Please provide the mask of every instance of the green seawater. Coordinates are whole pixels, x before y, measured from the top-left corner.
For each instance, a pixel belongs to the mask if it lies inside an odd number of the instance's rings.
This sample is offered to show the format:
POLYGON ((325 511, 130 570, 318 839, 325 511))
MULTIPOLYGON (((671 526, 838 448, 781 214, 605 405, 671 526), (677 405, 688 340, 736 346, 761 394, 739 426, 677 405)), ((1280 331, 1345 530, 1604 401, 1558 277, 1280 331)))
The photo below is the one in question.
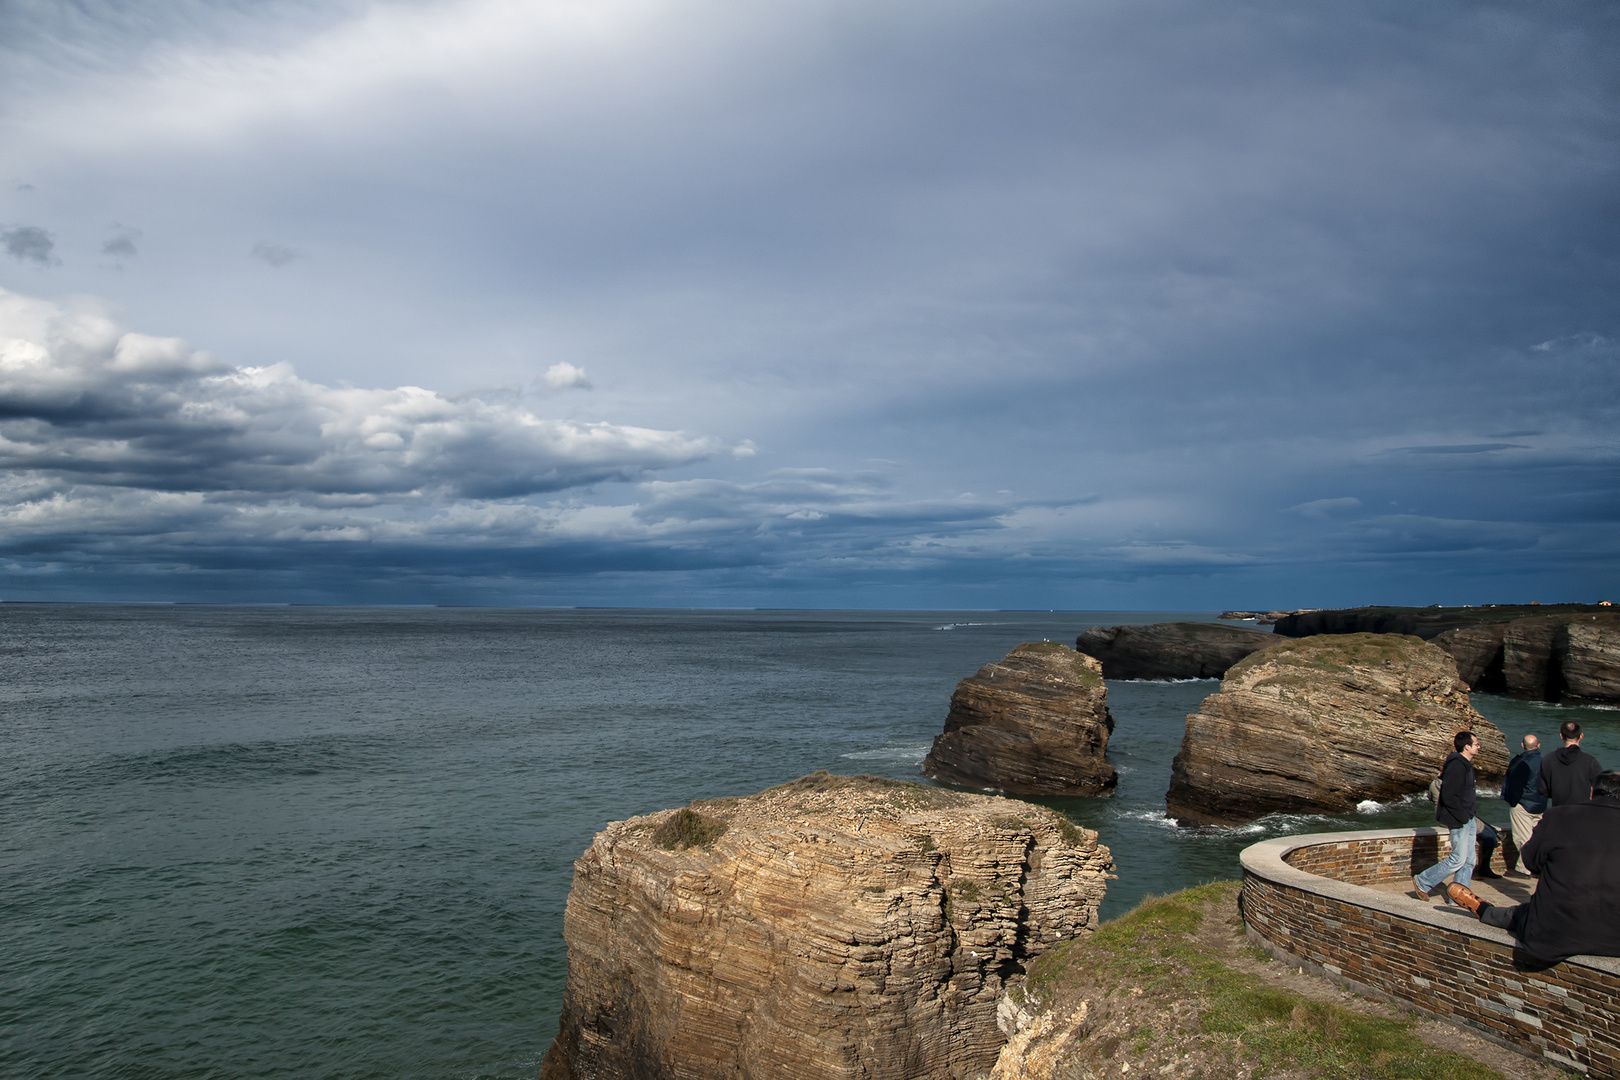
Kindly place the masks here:
MULTIPOLYGON (((1213 617, 1211 612, 736 612, 160 607, 0 604, 0 1077, 532 1078, 554 1031, 566 965, 560 923, 574 861, 605 822, 709 797, 750 793, 818 769, 915 779, 956 682, 1024 640, 1072 641, 1089 625, 1213 617)), ((1237 830, 1179 830, 1163 817, 1163 796, 1185 716, 1217 683, 1109 683, 1120 791, 1111 799, 1054 801, 1112 848, 1119 868, 1104 915, 1124 913, 1142 896, 1237 874, 1237 851, 1260 837, 1305 830, 1429 823, 1429 805, 1416 799, 1340 818, 1277 817, 1237 830)), ((1620 763, 1620 711, 1547 707, 1476 695, 1476 705, 1513 737, 1534 729, 1549 743, 1560 719, 1578 717, 1599 760, 1620 763)))

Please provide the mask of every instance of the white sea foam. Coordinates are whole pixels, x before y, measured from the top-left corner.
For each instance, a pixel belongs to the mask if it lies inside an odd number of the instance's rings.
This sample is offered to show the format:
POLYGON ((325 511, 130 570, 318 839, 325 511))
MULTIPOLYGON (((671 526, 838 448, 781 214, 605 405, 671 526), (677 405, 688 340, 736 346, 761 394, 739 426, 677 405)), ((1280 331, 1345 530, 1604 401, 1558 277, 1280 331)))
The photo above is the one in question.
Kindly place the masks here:
POLYGON ((1203 677, 1201 678, 1154 679, 1110 679, 1105 681, 1128 684, 1159 685, 1167 685, 1212 682, 1217 683, 1221 681, 1218 677, 1203 677))
POLYGON ((841 759, 856 761, 875 761, 905 764, 920 764, 930 748, 931 744, 920 745, 890 746, 846 753, 839 755, 841 759))
POLYGON ((947 631, 959 628, 991 626, 1004 625, 1004 623, 996 622, 963 622, 959 623, 950 623, 932 628, 939 631, 947 631))
POLYGON ((1357 804, 1355 809, 1359 813, 1367 814, 1376 813, 1384 809, 1386 805, 1373 800, 1369 799, 1361 801, 1357 804))

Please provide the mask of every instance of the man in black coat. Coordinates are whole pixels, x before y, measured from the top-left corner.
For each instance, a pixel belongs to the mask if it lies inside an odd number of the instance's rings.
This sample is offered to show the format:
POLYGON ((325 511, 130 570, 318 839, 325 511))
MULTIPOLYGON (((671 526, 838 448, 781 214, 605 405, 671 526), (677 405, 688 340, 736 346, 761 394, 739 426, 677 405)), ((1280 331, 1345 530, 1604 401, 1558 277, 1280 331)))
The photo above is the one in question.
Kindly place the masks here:
POLYGON ((1553 807, 1546 812, 1523 852, 1524 863, 1541 877, 1529 902, 1513 906, 1494 906, 1480 900, 1465 887, 1448 886, 1448 895, 1462 906, 1473 910, 1482 922, 1509 930, 1526 953, 1552 963, 1576 954, 1620 956, 1620 771, 1610 770, 1597 775, 1589 802, 1553 807))
POLYGON ((1584 735, 1579 723, 1567 721, 1560 726, 1560 735, 1564 743, 1563 747, 1541 760, 1536 792, 1549 798, 1550 804, 1554 807, 1586 802, 1590 797, 1593 782, 1602 769, 1597 760, 1579 748, 1584 735))
POLYGON ((1476 859, 1475 792, 1475 772, 1472 762, 1482 746, 1472 732, 1464 730, 1454 736, 1455 752, 1448 755, 1442 767, 1435 819, 1449 830, 1450 851, 1447 858, 1413 877, 1414 894, 1418 900, 1427 901, 1445 877, 1454 873, 1454 881, 1466 888, 1471 883, 1476 859))

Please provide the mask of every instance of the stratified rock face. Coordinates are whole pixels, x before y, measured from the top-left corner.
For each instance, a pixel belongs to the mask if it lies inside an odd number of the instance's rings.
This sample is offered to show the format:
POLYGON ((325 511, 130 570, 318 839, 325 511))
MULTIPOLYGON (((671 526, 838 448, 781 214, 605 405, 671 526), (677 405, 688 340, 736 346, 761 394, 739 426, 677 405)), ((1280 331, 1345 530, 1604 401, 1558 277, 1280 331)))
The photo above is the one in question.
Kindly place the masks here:
POLYGON ((1519 619, 1503 626, 1503 674, 1506 692, 1511 696, 1533 700, 1558 701, 1563 689, 1553 663, 1555 649, 1563 635, 1565 620, 1557 615, 1519 619))
POLYGON ((1487 624, 1444 631, 1433 638, 1431 642, 1451 655, 1457 667, 1459 677, 1471 688, 1484 691, 1500 692, 1505 689, 1503 636, 1507 624, 1487 624))
POLYGON ((1183 824, 1237 824, 1271 812, 1347 812, 1364 800, 1385 800, 1424 789, 1437 774, 1458 730, 1473 729, 1483 745, 1474 765, 1483 780, 1503 775, 1508 759, 1503 733, 1473 710, 1451 657, 1437 647, 1405 634, 1345 634, 1303 638, 1250 656, 1229 670, 1220 689, 1189 717, 1181 749, 1174 760, 1166 808, 1183 824))
POLYGON ((1571 619, 1567 622, 1563 640, 1557 643, 1556 657, 1560 671, 1565 701, 1620 704, 1620 616, 1606 614, 1571 619))
POLYGON ((925 774, 945 782, 970 787, 990 787, 1014 794, 1093 795, 1108 793, 1117 785, 1117 773, 1104 756, 1114 721, 1107 709, 1102 669, 1098 661, 1054 642, 1023 643, 1000 662, 984 666, 975 676, 961 681, 954 692, 943 733, 937 737, 923 767, 925 774))
POLYGON ((1247 628, 1200 623, 1166 623, 1149 625, 1092 627, 1079 636, 1075 649, 1100 661, 1105 679, 1184 679, 1221 677, 1234 664, 1254 651, 1288 640, 1271 633, 1247 628))
POLYGON ((844 778, 819 774, 746 798, 711 801, 609 825, 578 861, 565 918, 569 971, 560 1030, 543 1064, 542 1080, 676 1080, 960 1077, 991 1068, 1004 1039, 995 1014, 1004 981, 1047 946, 1094 929, 1113 859, 1095 836, 1047 809, 1021 802, 866 777, 844 778))

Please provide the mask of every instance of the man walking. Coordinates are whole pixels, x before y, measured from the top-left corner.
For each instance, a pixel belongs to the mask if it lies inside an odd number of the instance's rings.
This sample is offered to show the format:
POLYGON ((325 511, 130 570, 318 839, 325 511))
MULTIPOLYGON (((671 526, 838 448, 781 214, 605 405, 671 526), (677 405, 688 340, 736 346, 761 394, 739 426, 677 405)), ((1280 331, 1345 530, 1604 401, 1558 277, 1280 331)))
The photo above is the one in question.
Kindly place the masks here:
POLYGON ((1548 798, 1552 807, 1585 803, 1591 798, 1592 784, 1603 769, 1596 759, 1579 748, 1584 735, 1578 722, 1567 721, 1560 725, 1560 735, 1565 745, 1541 761, 1536 789, 1539 794, 1548 798))
POLYGON ((1454 738, 1455 751, 1447 756, 1442 769, 1435 818, 1449 829, 1450 851, 1447 858, 1413 877, 1415 897, 1426 902, 1444 878, 1455 872, 1455 882, 1465 887, 1471 884, 1476 854, 1475 831, 1475 770, 1472 764, 1482 745, 1470 730, 1457 733, 1454 738))
POLYGON ((1607 771, 1595 777, 1589 801, 1550 808, 1522 853, 1524 862, 1540 879, 1530 901, 1517 906, 1494 906, 1481 900, 1465 886, 1449 885, 1446 895, 1489 925, 1510 931, 1527 954, 1553 963, 1575 954, 1620 956, 1620 771, 1607 771))
POLYGON ((1542 757, 1538 737, 1532 733, 1523 738, 1521 752, 1513 757, 1509 763, 1500 797, 1510 808, 1511 833, 1518 855, 1516 867, 1507 868, 1528 877, 1522 852, 1548 804, 1547 797, 1536 791, 1542 757))

